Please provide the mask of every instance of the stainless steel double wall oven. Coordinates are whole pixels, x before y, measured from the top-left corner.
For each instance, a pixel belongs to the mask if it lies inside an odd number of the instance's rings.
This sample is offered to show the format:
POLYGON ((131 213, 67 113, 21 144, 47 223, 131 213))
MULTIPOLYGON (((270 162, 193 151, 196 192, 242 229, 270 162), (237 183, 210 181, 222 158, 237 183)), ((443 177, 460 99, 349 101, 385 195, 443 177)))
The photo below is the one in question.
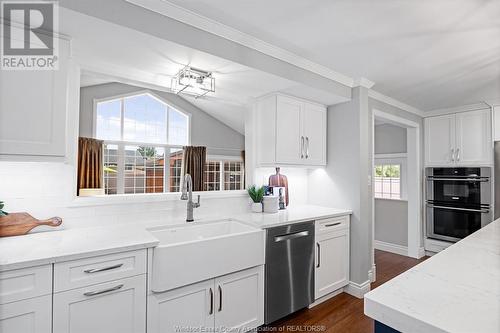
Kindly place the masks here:
POLYGON ((477 168, 426 168, 426 231, 427 237, 440 240, 455 242, 466 237, 492 221, 493 217, 492 196, 493 191, 492 178, 492 169, 485 167, 477 168))

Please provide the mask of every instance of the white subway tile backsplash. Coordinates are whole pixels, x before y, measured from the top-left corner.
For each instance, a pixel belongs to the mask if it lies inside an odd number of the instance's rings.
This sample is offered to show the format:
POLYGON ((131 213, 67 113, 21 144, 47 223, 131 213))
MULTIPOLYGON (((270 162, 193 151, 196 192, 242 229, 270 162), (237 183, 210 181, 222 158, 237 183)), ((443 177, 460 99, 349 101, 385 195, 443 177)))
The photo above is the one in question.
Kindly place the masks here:
MULTIPOLYGON (((71 165, 63 163, 27 162, 2 162, 0 164, 0 201, 5 201, 5 210, 13 212, 28 212, 36 218, 43 219, 58 215, 63 218, 63 228, 76 228, 118 224, 137 223, 149 226, 183 222, 186 214, 186 201, 170 200, 135 203, 105 204, 84 207, 74 206, 74 198, 75 181, 74 169, 71 165)), ((195 212, 195 217, 215 218, 243 212, 248 210, 248 200, 245 196, 224 198, 205 198, 202 194, 201 205, 195 212)))

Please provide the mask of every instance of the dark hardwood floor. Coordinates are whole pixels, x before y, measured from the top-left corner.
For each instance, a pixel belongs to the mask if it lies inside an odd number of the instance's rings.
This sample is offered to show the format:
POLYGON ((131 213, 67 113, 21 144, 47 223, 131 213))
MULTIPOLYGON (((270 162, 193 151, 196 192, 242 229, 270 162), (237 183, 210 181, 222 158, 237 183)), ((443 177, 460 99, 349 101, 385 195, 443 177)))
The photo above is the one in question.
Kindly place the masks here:
MULTIPOLYGON (((350 333, 373 333, 373 320, 364 315, 364 308, 363 299, 359 299, 345 293, 342 293, 327 301, 311 309, 302 310, 270 325, 262 329, 262 331, 275 332, 327 332, 350 333)), ((421 262, 428 258, 425 257, 419 260, 382 251, 375 250, 375 259, 377 271, 377 281, 371 284, 371 288, 373 289, 421 262)))

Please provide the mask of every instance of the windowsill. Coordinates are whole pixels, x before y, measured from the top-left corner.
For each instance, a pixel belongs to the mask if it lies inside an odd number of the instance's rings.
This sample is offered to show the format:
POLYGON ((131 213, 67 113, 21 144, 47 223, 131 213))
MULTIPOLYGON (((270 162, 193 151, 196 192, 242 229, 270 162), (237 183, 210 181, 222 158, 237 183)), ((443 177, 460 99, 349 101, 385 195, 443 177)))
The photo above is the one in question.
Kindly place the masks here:
POLYGON ((377 200, 392 201, 407 202, 409 201, 407 199, 403 199, 387 198, 378 198, 376 197, 373 199, 377 200))
MULTIPOLYGON (((145 203, 180 200, 181 192, 175 193, 162 193, 140 194, 127 194, 107 195, 103 195, 87 197, 75 197, 74 199, 68 207, 84 207, 91 206, 114 205, 137 203, 145 203)), ((243 197, 248 195, 246 190, 234 190, 230 191, 211 191, 193 192, 194 201, 196 200, 196 196, 200 195, 202 199, 205 198, 211 199, 224 198, 243 197)))

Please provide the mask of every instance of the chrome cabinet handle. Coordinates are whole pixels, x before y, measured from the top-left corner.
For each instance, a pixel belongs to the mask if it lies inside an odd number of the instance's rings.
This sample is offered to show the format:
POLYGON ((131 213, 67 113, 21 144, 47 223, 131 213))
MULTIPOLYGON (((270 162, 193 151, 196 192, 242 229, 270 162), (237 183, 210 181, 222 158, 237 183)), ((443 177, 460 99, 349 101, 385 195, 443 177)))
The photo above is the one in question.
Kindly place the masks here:
POLYGON ((474 209, 460 208, 444 206, 441 206, 429 204, 427 206, 430 208, 434 208, 452 210, 461 211, 476 212, 486 214, 490 212, 490 210, 488 209, 474 209))
POLYGON ((309 158, 309 137, 306 137, 306 159, 309 158))
POLYGON ((219 305, 218 312, 221 312, 222 310, 222 298, 223 300, 222 289, 220 285, 218 286, 219 296, 219 305))
POLYGON ((214 299, 213 295, 214 296, 212 288, 209 289, 210 297, 210 304, 209 315, 212 315, 213 314, 214 306, 214 299))
POLYGON ((317 244, 317 251, 318 255, 317 256, 318 260, 316 268, 319 268, 320 266, 320 253, 321 247, 320 249, 320 245, 317 241, 316 246, 317 244))
POLYGON ((325 227, 330 227, 334 226, 339 225, 342 223, 340 222, 336 222, 338 223, 326 224, 325 227))
POLYGON ((301 136, 301 158, 304 158, 304 136, 301 136))
POLYGON ((309 231, 304 231, 300 232, 283 235, 273 237, 275 242, 280 242, 294 239, 307 236, 309 235, 309 231))
POLYGON ((119 268, 123 266, 123 264, 118 264, 111 266, 102 268, 98 268, 92 269, 84 270, 84 272, 90 274, 105 271, 119 268))
POLYGON ((452 147, 451 152, 451 161, 454 162, 455 162, 455 151, 452 147))
POLYGON ((460 161, 460 150, 458 147, 456 150, 456 160, 457 162, 460 161))
POLYGON ((93 296, 94 296, 110 292, 118 290, 122 288, 125 285, 121 284, 114 287, 107 289, 96 291, 89 292, 85 292, 83 295, 88 297, 93 296))

